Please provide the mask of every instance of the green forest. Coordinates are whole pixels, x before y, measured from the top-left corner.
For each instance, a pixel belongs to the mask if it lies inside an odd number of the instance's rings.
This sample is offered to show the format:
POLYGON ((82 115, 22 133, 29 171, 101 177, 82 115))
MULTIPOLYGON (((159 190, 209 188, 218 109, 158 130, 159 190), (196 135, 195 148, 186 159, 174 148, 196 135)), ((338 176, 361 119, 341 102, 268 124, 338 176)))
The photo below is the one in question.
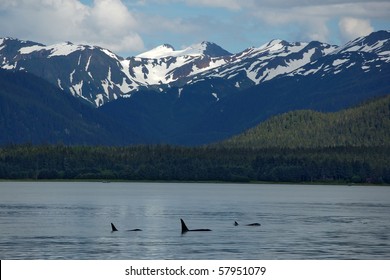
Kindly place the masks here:
POLYGON ((356 107, 332 113, 324 113, 307 110, 294 111, 273 117, 257 126, 220 144, 229 147, 242 147, 265 148, 271 147, 288 148, 303 148, 334 147, 357 147, 390 146, 390 94, 384 97, 369 101, 356 107))
POLYGON ((73 147, 60 145, 40 146, 8 146, 0 150, 0 178, 7 179, 86 179, 109 180, 157 180, 180 181, 221 181, 242 182, 257 181, 290 182, 379 183, 390 183, 390 147, 348 147, 305 149, 286 149, 272 148, 262 149, 240 148, 198 147, 146 146, 114 147, 73 147))
POLYGON ((122 147, 97 146, 35 145, 9 145, 0 147, 0 179, 17 179, 112 180, 202 181, 250 182, 254 181, 277 182, 363 183, 390 184, 390 95, 366 103, 354 108, 334 113, 321 113, 310 111, 297 111, 274 117, 241 135, 220 143, 197 147, 185 147, 165 145, 142 145, 122 147))

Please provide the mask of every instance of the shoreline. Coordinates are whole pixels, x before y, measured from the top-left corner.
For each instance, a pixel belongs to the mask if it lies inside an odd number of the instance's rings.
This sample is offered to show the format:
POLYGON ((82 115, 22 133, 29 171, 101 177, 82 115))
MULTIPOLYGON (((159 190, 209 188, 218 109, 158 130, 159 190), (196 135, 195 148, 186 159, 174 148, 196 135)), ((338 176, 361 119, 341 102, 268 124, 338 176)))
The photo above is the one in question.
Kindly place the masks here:
POLYGON ((317 186, 315 185, 322 186, 326 185, 331 186, 346 186, 350 187, 365 186, 377 186, 390 187, 390 185, 384 183, 380 184, 370 183, 359 183, 337 182, 320 181, 312 182, 285 182, 263 181, 252 181, 248 182, 230 181, 195 181, 163 180, 130 180, 118 179, 110 180, 88 179, 73 179, 75 180, 67 179, 4 179, 0 179, 0 183, 5 182, 49 182, 90 183, 100 183, 104 184, 117 183, 149 183, 172 184, 178 184, 182 183, 191 184, 229 184, 252 185, 288 185, 317 186))

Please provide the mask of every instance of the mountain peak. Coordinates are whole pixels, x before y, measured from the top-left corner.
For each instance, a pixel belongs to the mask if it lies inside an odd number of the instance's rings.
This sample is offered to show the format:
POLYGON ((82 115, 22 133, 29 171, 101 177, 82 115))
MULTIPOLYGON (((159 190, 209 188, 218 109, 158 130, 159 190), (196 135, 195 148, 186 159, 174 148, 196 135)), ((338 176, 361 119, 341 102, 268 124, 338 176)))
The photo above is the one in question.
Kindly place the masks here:
POLYGON ((167 44, 163 44, 162 47, 168 49, 173 50, 171 51, 175 51, 175 49, 172 45, 165 43, 167 44))
POLYGON ((143 58, 147 58, 156 59, 171 56, 175 56, 174 53, 176 52, 175 48, 171 45, 166 43, 166 44, 161 45, 154 48, 150 50, 140 54, 135 57, 138 57, 143 58))
POLYGON ((218 57, 232 55, 232 54, 213 42, 203 41, 200 45, 202 48, 203 46, 203 54, 212 57, 218 57))
POLYGON ((390 48, 390 31, 381 30, 381 31, 372 32, 371 34, 357 38, 349 42, 345 45, 339 48, 336 52, 339 53, 354 51, 367 52, 373 52, 383 56, 389 57, 388 49, 390 48))
POLYGON ((278 51, 286 47, 294 45, 301 45, 301 43, 294 43, 292 44, 284 40, 278 39, 274 39, 259 47, 260 50, 269 51, 271 52, 278 51))
POLYGON ((203 41, 203 42, 196 44, 190 46, 181 50, 176 50, 169 44, 164 44, 157 47, 151 50, 138 55, 136 56, 142 58, 158 59, 166 57, 195 56, 193 57, 205 55, 212 57, 219 57, 228 55, 232 54, 222 48, 216 44, 211 42, 203 41))

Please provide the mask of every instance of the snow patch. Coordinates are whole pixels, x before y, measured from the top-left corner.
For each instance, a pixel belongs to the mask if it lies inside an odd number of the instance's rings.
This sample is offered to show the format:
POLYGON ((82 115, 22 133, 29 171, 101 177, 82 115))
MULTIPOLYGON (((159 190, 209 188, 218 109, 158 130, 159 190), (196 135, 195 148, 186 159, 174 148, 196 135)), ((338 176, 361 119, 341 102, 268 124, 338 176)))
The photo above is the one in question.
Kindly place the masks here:
POLYGON ((338 59, 334 61, 333 60, 332 66, 335 67, 345 63, 346 62, 350 60, 348 59, 338 59))
POLYGON ((103 103, 104 105, 104 98, 103 94, 97 94, 95 100, 94 99, 96 107, 98 107, 102 105, 103 103))
POLYGON ((85 71, 89 71, 88 70, 91 60, 92 56, 89 56, 85 69, 85 71))
MULTIPOLYGON (((315 51, 315 49, 311 49, 303 54, 303 58, 299 59, 286 59, 284 64, 281 64, 274 68, 266 68, 267 63, 261 62, 263 61, 253 63, 247 71, 247 77, 257 84, 263 81, 267 81, 272 79, 280 75, 287 74, 292 72, 309 63, 310 63, 311 58, 315 51), (259 77, 259 69, 264 71, 259 77)), ((280 57, 280 55, 277 56, 280 57)))
POLYGON ((38 45, 26 47, 21 48, 19 51, 20 54, 30 54, 34 52, 41 51, 50 51, 51 53, 48 57, 48 58, 56 56, 66 56, 76 51, 81 51, 85 49, 85 47, 80 45, 75 45, 71 43, 62 43, 60 44, 56 44, 49 46, 38 46, 38 45))
POLYGON ((157 46, 157 47, 151 50, 140 54, 135 57, 139 58, 146 58, 157 59, 170 56, 174 56, 175 50, 173 47, 168 44, 164 44, 164 45, 157 46))
POLYGON ((335 74, 335 75, 341 72, 342 72, 341 68, 340 70, 336 70, 333 74, 335 74))
POLYGON ((12 70, 16 69, 17 65, 17 61, 14 65, 8 64, 3 65, 2 68, 6 70, 12 70))
POLYGON ((107 97, 109 94, 109 88, 113 86, 107 82, 109 81, 103 80, 105 81, 100 82, 103 84, 101 84, 103 88, 105 93, 106 93, 107 97))
POLYGON ((59 79, 57 79, 57 83, 59 88, 62 90, 64 90, 64 89, 61 84, 61 80, 59 79))
POLYGON ((385 45, 388 41, 389 40, 381 40, 376 42, 372 45, 368 45, 363 42, 364 36, 350 42, 339 50, 336 50, 337 53, 354 52, 360 51, 361 52, 377 52, 381 50, 385 45))
POLYGON ((167 57, 172 57, 189 56, 194 57, 198 56, 202 56, 207 47, 207 45, 204 41, 203 43, 197 44, 192 45, 182 50, 176 50, 171 46, 167 44, 161 45, 149 51, 140 54, 135 57, 142 58, 159 59, 167 57))
POLYGON ((378 54, 381 56, 390 56, 390 51, 383 51, 378 54))
POLYGON ((102 53, 103 52, 108 56, 116 60, 119 60, 117 56, 118 55, 116 55, 110 51, 106 49, 101 49, 102 53))
POLYGON ((74 69, 70 74, 70 81, 71 85, 73 82, 73 77, 75 73, 76 70, 74 69))
POLYGON ((130 92, 133 88, 133 86, 131 86, 131 85, 127 83, 127 79, 124 76, 122 82, 122 84, 121 85, 117 85, 121 92, 125 94, 130 92))
POLYGON ((282 47, 283 49, 282 40, 278 39, 275 39, 259 47, 257 50, 269 51, 273 51, 280 50, 282 47))
POLYGON ((112 81, 111 70, 111 66, 109 66, 107 78, 108 81, 112 81))
POLYGON ((120 61, 119 61, 121 65, 122 69, 121 69, 124 74, 128 77, 132 76, 130 74, 130 60, 122 60, 120 61))
POLYGON ((80 83, 74 85, 70 88, 72 92, 73 94, 74 92, 74 95, 82 96, 82 92, 83 82, 82 80, 80 83))

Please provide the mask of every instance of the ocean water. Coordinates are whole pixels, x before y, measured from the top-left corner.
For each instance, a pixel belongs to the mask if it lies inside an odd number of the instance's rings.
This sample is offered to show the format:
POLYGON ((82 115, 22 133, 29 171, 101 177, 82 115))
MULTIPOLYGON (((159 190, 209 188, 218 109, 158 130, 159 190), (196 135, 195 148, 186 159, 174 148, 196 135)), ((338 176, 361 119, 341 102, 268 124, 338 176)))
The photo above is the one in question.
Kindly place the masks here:
POLYGON ((121 259, 144 259, 153 260, 164 259, 295 259, 302 260, 313 259, 390 259, 390 187, 374 186, 279 185, 255 184, 169 183, 113 183, 91 182, 0 182, 0 259, 121 259), (189 232, 181 234, 180 219, 184 220, 190 229, 207 228, 212 230, 205 232, 189 232), (111 221, 118 228, 118 232, 111 232, 111 221), (256 227, 244 226, 250 223, 261 223, 256 227), (127 231, 135 228, 143 229, 137 232, 127 231), (234 221, 238 222, 240 226, 234 226, 234 221))

